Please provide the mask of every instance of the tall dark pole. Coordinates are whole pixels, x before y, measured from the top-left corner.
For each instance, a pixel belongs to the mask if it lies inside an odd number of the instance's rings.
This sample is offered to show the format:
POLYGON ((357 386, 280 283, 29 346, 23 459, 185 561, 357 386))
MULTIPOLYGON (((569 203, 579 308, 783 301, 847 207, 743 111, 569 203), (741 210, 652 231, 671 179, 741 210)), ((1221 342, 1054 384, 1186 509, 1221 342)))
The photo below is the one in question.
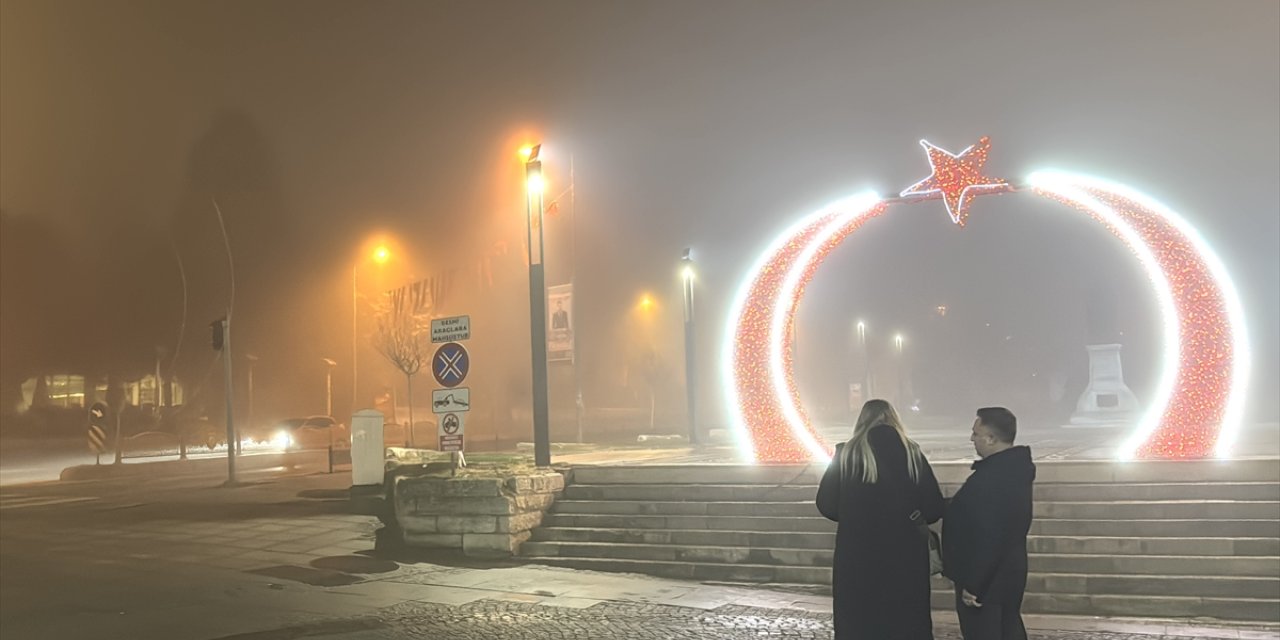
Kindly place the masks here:
POLYGON ((233 409, 233 386, 231 348, 230 311, 222 321, 222 333, 221 354, 224 364, 224 374, 226 422, 227 452, 228 476, 227 485, 234 485, 236 481, 236 439, 233 409))
POLYGON ((538 147, 534 147, 526 163, 528 235, 529 258, 532 367, 533 420, 535 465, 539 467, 550 467, 550 454, 547 345, 546 330, 546 295, 543 256, 543 181, 540 161, 538 157, 538 147))
POLYGON ((695 314, 693 284, 694 276, 694 267, 691 255, 691 249, 685 248, 681 262, 683 286, 684 315, 685 368, 687 411, 690 443, 695 445, 700 443, 697 420, 696 365, 695 314))
MULTIPOLYGON (((258 358, 250 353, 246 358, 249 362, 247 379, 248 385, 248 408, 247 423, 252 433, 254 421, 254 366, 258 358)), ((242 444, 243 438, 237 437, 236 441, 237 445, 237 454, 242 454, 242 444)))

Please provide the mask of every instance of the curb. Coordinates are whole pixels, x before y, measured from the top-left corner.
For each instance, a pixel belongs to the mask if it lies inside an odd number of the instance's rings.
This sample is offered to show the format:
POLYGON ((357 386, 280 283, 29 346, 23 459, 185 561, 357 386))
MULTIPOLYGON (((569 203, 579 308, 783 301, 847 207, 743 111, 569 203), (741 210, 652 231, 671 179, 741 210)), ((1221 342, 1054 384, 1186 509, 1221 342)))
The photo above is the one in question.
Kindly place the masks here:
MULTIPOLYGON (((212 475, 226 472, 227 464, 225 457, 173 460, 149 462, 134 462, 119 464, 79 465, 62 469, 59 481, 71 481, 150 476, 189 476, 212 475)), ((326 452, 305 451, 293 452, 251 454, 237 457, 237 471, 259 470, 276 467, 294 467, 309 463, 324 463, 326 452)))

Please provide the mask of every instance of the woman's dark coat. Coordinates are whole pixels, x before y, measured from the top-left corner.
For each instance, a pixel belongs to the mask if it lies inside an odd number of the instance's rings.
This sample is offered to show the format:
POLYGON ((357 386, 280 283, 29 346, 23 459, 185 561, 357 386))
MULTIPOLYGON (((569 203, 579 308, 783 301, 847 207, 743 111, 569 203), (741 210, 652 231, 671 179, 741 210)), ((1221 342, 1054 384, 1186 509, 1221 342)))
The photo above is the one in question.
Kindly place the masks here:
POLYGON ((912 482, 907 467, 907 449, 892 426, 880 425, 872 428, 867 437, 878 466, 878 482, 865 485, 855 473, 843 478, 840 469, 842 445, 838 445, 832 461, 821 482, 816 499, 818 510, 826 517, 838 523, 833 572, 834 620, 837 640, 932 640, 929 562, 926 541, 909 517, 917 508, 927 522, 935 522, 943 515, 944 501, 932 469, 922 455, 919 462, 918 482, 912 482))

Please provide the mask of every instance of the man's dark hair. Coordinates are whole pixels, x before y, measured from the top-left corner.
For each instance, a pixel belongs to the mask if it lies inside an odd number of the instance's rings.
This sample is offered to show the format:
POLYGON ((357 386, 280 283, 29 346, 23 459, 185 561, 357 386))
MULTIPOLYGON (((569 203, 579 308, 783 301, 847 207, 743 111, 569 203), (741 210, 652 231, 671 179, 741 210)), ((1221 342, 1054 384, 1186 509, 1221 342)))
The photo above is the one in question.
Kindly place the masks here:
POLYGON ((1002 407, 988 407, 978 409, 976 414, 982 424, 988 427, 997 438, 1004 443, 1013 444, 1017 433, 1017 418, 1009 409, 1002 407))

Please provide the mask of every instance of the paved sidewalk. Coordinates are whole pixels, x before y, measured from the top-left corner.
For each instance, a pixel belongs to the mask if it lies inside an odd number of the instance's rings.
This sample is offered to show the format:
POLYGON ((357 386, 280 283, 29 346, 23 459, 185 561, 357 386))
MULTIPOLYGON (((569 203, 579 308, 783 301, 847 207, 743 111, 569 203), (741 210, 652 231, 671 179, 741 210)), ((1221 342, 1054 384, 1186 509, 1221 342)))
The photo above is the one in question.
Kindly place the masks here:
MULTIPOLYGON (((567 639, 750 638, 769 637, 831 639, 830 599, 825 595, 528 565, 517 561, 479 562, 453 556, 375 550, 375 519, 347 513, 346 475, 258 475, 243 487, 221 488, 207 480, 162 478, 56 483, 5 488, 0 498, 0 637, 45 640, 126 638, 137 640, 434 639, 567 639)), ((1126 621, 1029 616, 1032 637, 1047 640, 1149 640, 1160 638, 1280 639, 1275 627, 1195 626, 1165 621, 1126 621)), ((938 640, 958 640, 953 613, 934 612, 938 640)))

